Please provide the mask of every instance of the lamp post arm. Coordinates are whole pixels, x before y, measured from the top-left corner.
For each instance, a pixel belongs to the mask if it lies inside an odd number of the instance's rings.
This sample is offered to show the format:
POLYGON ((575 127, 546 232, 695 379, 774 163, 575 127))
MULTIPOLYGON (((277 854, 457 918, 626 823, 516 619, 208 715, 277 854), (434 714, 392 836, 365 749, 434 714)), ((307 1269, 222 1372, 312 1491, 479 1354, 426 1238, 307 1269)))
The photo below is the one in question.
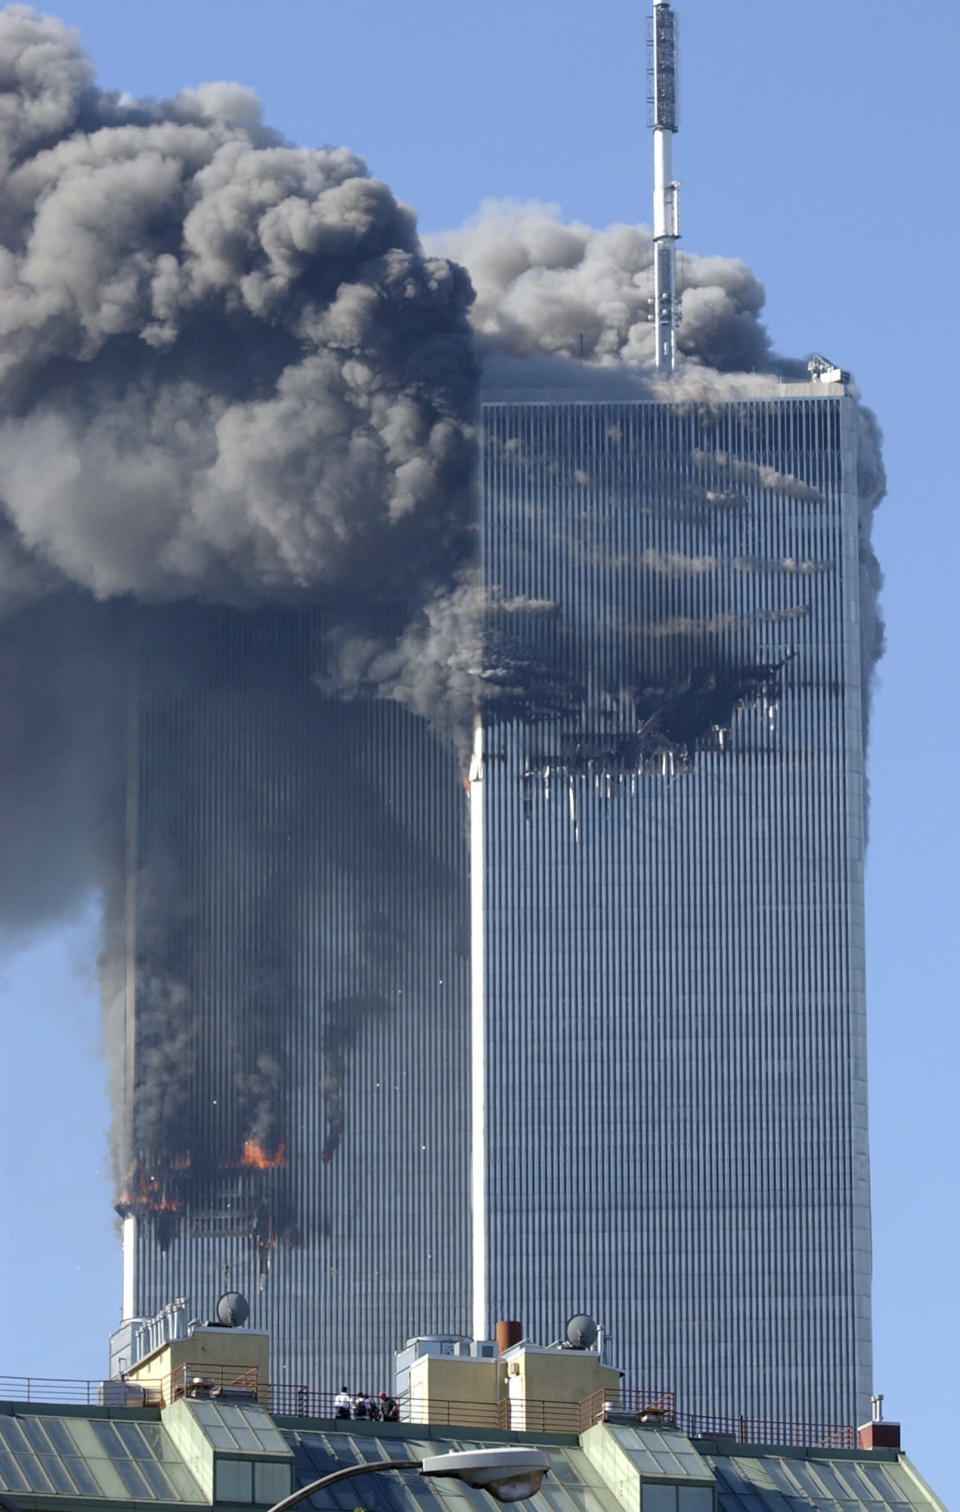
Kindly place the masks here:
POLYGON ((302 1501, 342 1480, 373 1472, 414 1468, 419 1468, 422 1463, 421 1459, 403 1459, 399 1460, 378 1460, 340 1468, 297 1490, 270 1508, 268 1512, 285 1512, 302 1501))

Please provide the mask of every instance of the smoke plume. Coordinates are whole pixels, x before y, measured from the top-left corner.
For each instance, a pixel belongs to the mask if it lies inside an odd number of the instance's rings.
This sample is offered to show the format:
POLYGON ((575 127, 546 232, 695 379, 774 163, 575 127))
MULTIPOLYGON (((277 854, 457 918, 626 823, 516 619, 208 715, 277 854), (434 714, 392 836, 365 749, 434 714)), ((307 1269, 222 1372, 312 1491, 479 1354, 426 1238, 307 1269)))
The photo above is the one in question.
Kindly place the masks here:
MULTIPOLYGON (((592 366, 649 368, 654 358, 652 238, 646 226, 617 225, 598 231, 576 222, 563 224, 552 206, 491 202, 463 229, 430 238, 431 249, 466 265, 477 293, 472 320, 479 335, 508 359, 555 356, 579 358, 592 366)), ((770 368, 770 344, 759 317, 765 299, 762 285, 741 261, 684 255, 678 269, 678 288, 682 296, 678 348, 689 361, 722 372, 748 372, 770 368)))
MULTIPOLYGON (((562 605, 483 591, 477 574, 475 509, 478 390, 576 389, 596 396, 653 395, 652 243, 645 227, 565 225, 549 207, 488 204, 468 226, 421 243, 413 214, 346 148, 297 149, 263 124, 256 96, 236 83, 203 84, 160 103, 101 92, 73 31, 22 4, 0 10, 0 684, 3 693, 0 930, 9 936, 58 917, 97 884, 104 899, 103 995, 109 1037, 119 1040, 130 942, 125 923, 135 890, 138 971, 136 1123, 118 1132, 118 1173, 128 1205, 175 1214, 186 1169, 280 1168, 291 1135, 282 1101, 292 1014, 312 1014, 323 1024, 319 1074, 326 1101, 325 1159, 334 1159, 348 1120, 343 1068, 362 1025, 388 1011, 384 982, 400 978, 407 957, 389 903, 414 884, 427 921, 457 893, 438 858, 424 854, 351 754, 350 700, 393 700, 464 748, 477 706, 539 718, 575 708, 584 696, 583 652, 562 634, 562 605), (239 972, 240 1011, 260 1027, 245 1059, 237 1050, 230 1118, 197 1113, 197 1000, 181 963, 204 961, 197 902, 185 881, 183 710, 195 694, 209 739, 259 720, 286 822, 313 805, 320 869, 308 884, 280 831, 266 837, 246 814, 242 783, 227 794, 231 854, 260 856, 265 882, 239 972), (351 919, 329 950, 329 990, 322 1003, 300 1003, 284 944, 308 889, 340 899, 351 919), (277 608, 310 621, 301 659, 257 641, 256 614, 277 608), (143 777, 142 730, 151 738, 154 843, 138 842, 130 797, 143 777), (231 682, 236 637, 259 645, 246 687, 231 682), (317 749, 326 802, 298 789, 308 750, 317 749), (362 856, 337 818, 344 810, 369 812, 362 856)), ((685 256, 680 266, 682 367, 670 395, 709 406, 799 371, 773 355, 761 317, 764 289, 741 262, 685 256)), ((778 668, 731 669, 692 682, 688 648, 672 690, 636 690, 651 751, 696 740, 691 711, 715 723, 778 686, 778 668)), ((815 494, 801 478, 745 476, 743 464, 717 453, 690 458, 695 480, 672 507, 715 521, 750 486, 786 491, 801 504, 815 494)), ((865 655, 871 665, 883 647, 868 519, 883 487, 875 425, 865 413, 861 449, 865 655)), ((652 581, 682 582, 711 575, 718 552, 653 555, 641 567, 652 581)), ((261 1246, 295 1230, 295 1218, 261 1201, 253 1222, 261 1246)), ((213 857, 208 893, 242 925, 248 903, 219 892, 233 857, 213 857)), ((803 578, 822 563, 736 559, 737 571, 803 578)), ((671 643, 703 641, 703 627, 664 620, 671 643)), ((131 1105, 121 1057, 113 1057, 117 1108, 131 1105)))
POLYGON ((407 594, 423 575, 429 581, 465 550, 476 366, 465 315, 472 293, 462 269, 422 255, 412 215, 343 148, 306 151, 285 145, 260 124, 257 101, 238 86, 216 85, 186 92, 165 105, 132 105, 97 92, 70 32, 18 5, 0 12, 0 50, 6 87, 0 155, 3 164, 0 482, 8 531, 2 580, 13 596, 64 579, 101 598, 125 594, 164 599, 197 595, 241 602, 306 589, 407 594))

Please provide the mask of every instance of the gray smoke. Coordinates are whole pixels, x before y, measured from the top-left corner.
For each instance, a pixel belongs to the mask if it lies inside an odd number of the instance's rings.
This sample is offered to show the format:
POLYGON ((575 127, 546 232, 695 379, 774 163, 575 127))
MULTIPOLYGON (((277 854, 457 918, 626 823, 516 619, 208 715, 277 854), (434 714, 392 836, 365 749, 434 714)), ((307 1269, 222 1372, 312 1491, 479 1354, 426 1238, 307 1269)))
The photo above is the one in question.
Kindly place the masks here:
POLYGON ((861 405, 859 410, 860 430, 858 441, 858 488, 860 511, 859 551, 860 573, 861 651, 863 674, 863 725, 865 742, 869 737, 872 692, 876 668, 885 650, 885 632, 880 595, 883 584, 883 574, 874 549, 872 536, 874 512, 886 494, 886 477, 882 455, 882 437, 879 425, 872 411, 861 405))
POLYGON ((6 617, 5 872, 18 896, 3 914, 7 924, 59 911, 89 879, 91 852, 74 819, 88 744, 107 738, 89 684, 122 680, 103 671, 105 649, 74 633, 69 621, 82 612, 92 626, 95 600, 205 598, 243 605, 305 595, 415 602, 445 580, 470 553, 476 359, 466 313, 473 294, 463 270, 421 252, 412 214, 345 149, 294 149, 262 125, 256 97, 236 84, 206 85, 159 105, 101 93, 73 32, 23 5, 0 10, 0 615, 6 617))
MULTIPOLYGON (((556 658, 558 605, 485 595, 475 571, 476 412, 479 389, 567 389, 612 398, 665 392, 652 370, 652 243, 645 227, 565 224, 547 207, 489 205, 465 228, 420 243, 413 214, 345 148, 296 149, 264 125, 256 96, 235 83, 206 84, 159 103, 100 92, 74 32, 20 4, 0 9, 0 690, 3 694, 0 931, 10 936, 69 911, 95 883, 104 897, 103 993, 109 1034, 124 1002, 124 800, 136 714, 137 644, 149 644, 164 688, 150 714, 161 720, 202 676, 212 724, 238 697, 275 714, 271 669, 256 688, 229 691, 201 656, 196 606, 324 608, 322 644, 303 681, 331 799, 317 822, 332 888, 355 901, 335 992, 321 1005, 329 1156, 344 1131, 343 1061, 366 1016, 384 1011, 383 984, 402 954, 392 921, 370 903, 365 867, 391 868, 396 896, 417 873, 425 914, 452 888, 434 858, 421 856, 344 764, 323 724, 331 699, 390 698, 434 723, 464 751, 477 704, 536 714, 569 708, 582 694, 576 647, 556 658), (337 782, 343 806, 370 810, 369 857, 355 857, 337 826, 337 782)), ((195 1004, 176 964, 196 925, 175 846, 155 849, 136 877, 140 910, 152 920, 139 937, 139 1129, 123 1136, 166 1158, 210 1136, 192 1122, 195 1004)), ((670 395, 707 406, 803 371, 772 354, 762 319, 763 288, 741 262, 685 256, 680 263, 682 370, 670 395)), ((235 1066, 234 1153, 250 1138, 274 1153, 287 1136, 281 1104, 289 962, 267 949, 243 962, 244 990, 263 1027, 251 1061, 235 1066)), ((690 459, 696 479, 675 507, 710 517, 739 506, 748 484, 811 495, 802 479, 747 478, 738 462, 719 454, 690 459)), ((883 649, 869 521, 883 488, 876 427, 864 412, 861 466, 865 655, 871 664, 883 649)), ((271 887, 262 910, 281 932, 304 891, 281 844, 250 829, 237 791, 234 844, 263 853, 271 887)), ((652 580, 710 573, 714 552, 643 563, 652 580)), ((723 685, 730 707, 772 684, 770 668, 723 685)), ((802 576, 820 564, 741 560, 739 570, 802 576)), ((158 799, 176 813, 177 792, 157 781, 158 799)), ((703 629, 690 623, 672 638, 694 641, 703 629)), ((134 1154, 124 1145, 117 1159, 126 1177, 134 1154)), ((291 789, 291 812, 314 800, 291 789)), ((697 686, 698 708, 720 696, 697 686)))
POLYGON ((398 639, 386 644, 378 635, 359 635, 344 627, 327 638, 328 661, 324 673, 316 678, 318 687, 336 697, 391 698, 439 728, 456 746, 462 765, 466 765, 474 715, 481 705, 509 713, 536 700, 542 713, 564 705, 562 674, 551 671, 531 654, 529 630, 539 621, 555 617, 558 606, 550 600, 506 599, 482 587, 475 570, 468 570, 455 585, 438 593, 423 606, 423 611, 398 639))
MULTIPOLYGON (((491 201, 463 229, 429 238, 430 249, 466 265, 477 293, 472 320, 480 336, 508 358, 574 357, 601 368, 648 367, 654 359, 652 238, 646 226, 617 225, 598 231, 577 222, 563 224, 554 208, 538 204, 520 205, 491 201)), ((741 261, 683 255, 678 268, 678 289, 682 296, 678 343, 680 353, 691 362, 720 372, 765 370, 771 367, 769 338, 759 318, 764 302, 764 288, 741 261)))
POLYGON ((0 11, 0 65, 5 86, 0 158, 3 163, 0 392, 0 490, 13 556, 0 577, 18 595, 30 589, 28 568, 106 596, 256 598, 309 589, 407 594, 420 577, 446 573, 451 556, 466 549, 475 363, 465 314, 472 294, 462 269, 421 253, 412 214, 346 150, 290 148, 259 124, 259 107, 248 91, 224 84, 186 92, 165 105, 135 105, 98 93, 70 32, 20 6, 0 11))

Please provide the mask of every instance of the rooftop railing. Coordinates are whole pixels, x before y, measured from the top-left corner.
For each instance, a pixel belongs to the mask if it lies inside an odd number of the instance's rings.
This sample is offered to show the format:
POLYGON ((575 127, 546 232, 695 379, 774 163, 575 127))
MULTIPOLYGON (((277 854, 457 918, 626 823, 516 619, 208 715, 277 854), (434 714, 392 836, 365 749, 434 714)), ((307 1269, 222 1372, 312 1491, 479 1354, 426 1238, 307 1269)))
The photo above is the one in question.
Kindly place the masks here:
POLYGON ((0 1376, 0 1400, 21 1403, 38 1403, 54 1405, 116 1405, 151 1406, 148 1391, 129 1382, 92 1380, 0 1376))
POLYGON ((688 1413, 676 1410, 674 1394, 621 1391, 619 1400, 611 1401, 599 1392, 580 1405, 590 1422, 605 1421, 622 1425, 660 1426, 677 1428, 691 1439, 707 1439, 755 1444, 815 1448, 856 1448, 856 1434, 853 1426, 749 1418, 744 1415, 733 1417, 688 1413))
POLYGON ((266 1383, 260 1384, 258 1368, 239 1365, 212 1366, 208 1364, 184 1363, 159 1382, 164 1404, 181 1397, 196 1398, 216 1398, 233 1401, 256 1401, 269 1408, 271 1404, 270 1388, 266 1383))
MULTIPOLYGON (((853 1426, 678 1412, 673 1392, 621 1390, 616 1400, 602 1391, 575 1403, 517 1397, 488 1403, 414 1395, 399 1401, 400 1421, 427 1426, 577 1434, 604 1420, 614 1426, 676 1428, 692 1439, 707 1439, 759 1445, 849 1449, 857 1446, 853 1426)), ((16 1377, 0 1376, 0 1400, 55 1405, 160 1407, 180 1397, 257 1401, 277 1416, 338 1420, 334 1392, 319 1392, 303 1385, 260 1382, 256 1368, 240 1366, 209 1367, 186 1364, 161 1380, 145 1382, 16 1377)), ((380 1418, 378 1399, 374 1399, 373 1421, 380 1418)))

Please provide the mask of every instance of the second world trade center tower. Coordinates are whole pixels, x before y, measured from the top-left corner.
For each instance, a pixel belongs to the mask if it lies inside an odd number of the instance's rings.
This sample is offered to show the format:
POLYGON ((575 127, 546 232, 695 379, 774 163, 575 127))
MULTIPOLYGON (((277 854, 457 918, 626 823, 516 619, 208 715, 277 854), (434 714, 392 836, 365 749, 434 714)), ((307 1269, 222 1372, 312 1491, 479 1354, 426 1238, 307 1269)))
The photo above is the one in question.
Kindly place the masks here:
POLYGON ((484 554, 492 646, 528 670, 522 705, 477 721, 471 781, 473 1000, 474 1331, 482 1335, 496 1316, 520 1317, 532 1338, 555 1337, 561 1311, 588 1307, 609 1332, 632 1385, 675 1388, 687 1410, 842 1424, 863 1413, 870 1388, 870 1270, 863 959, 864 673, 858 480, 860 411, 841 381, 788 386, 759 381, 755 397, 680 403, 513 399, 484 406, 484 554))

